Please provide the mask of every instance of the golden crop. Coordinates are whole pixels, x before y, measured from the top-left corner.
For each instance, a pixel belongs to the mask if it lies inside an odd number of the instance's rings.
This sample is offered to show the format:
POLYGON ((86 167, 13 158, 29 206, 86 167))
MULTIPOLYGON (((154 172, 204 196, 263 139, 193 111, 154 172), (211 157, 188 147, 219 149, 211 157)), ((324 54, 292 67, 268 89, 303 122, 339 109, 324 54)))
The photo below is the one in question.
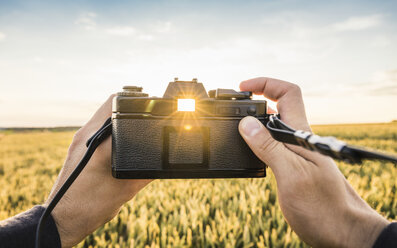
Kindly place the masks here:
MULTIPOLYGON (((139 193, 133 200, 125 205, 117 217, 86 238, 77 247, 231 247, 307 247, 285 222, 277 202, 276 185, 273 174, 268 169, 268 175, 265 179, 156 180, 139 193)), ((0 220, 7 218, 44 202, 63 163, 73 132, 53 132, 45 131, 20 133, 4 132, 0 133, 0 220)), ((357 192, 374 208, 390 220, 395 220, 397 213, 397 169, 390 163, 366 161, 363 166, 354 166, 339 162, 339 167, 357 192)), ((384 124, 313 126, 314 131, 321 135, 332 135, 356 145, 371 147, 393 153, 397 153, 397 122, 384 124)))

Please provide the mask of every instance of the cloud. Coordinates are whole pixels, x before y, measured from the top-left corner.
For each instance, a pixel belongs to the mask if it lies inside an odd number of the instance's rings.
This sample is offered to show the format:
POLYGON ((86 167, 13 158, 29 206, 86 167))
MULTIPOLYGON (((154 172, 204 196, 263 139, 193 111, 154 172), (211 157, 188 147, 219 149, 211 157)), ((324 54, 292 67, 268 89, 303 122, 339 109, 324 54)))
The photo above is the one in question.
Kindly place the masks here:
POLYGON ((378 26, 382 23, 382 16, 377 14, 373 15, 367 16, 354 17, 351 17, 341 22, 335 23, 331 25, 334 30, 339 31, 354 31, 363 30, 371 28, 378 26))
POLYGON ((4 33, 0 32, 0 41, 4 40, 6 36, 4 33))
POLYGON ((172 23, 169 21, 165 22, 159 22, 156 28, 156 31, 159 33, 169 33, 171 31, 172 27, 172 23))
POLYGON ((83 27, 87 30, 90 30, 95 29, 96 25, 96 23, 94 19, 96 18, 97 14, 92 12, 88 12, 81 14, 77 20, 75 21, 75 25, 76 24, 83 27))
POLYGON ((151 41, 155 38, 151 35, 147 34, 142 34, 138 36, 138 39, 144 41, 151 41))
POLYGON ((136 33, 136 29, 134 27, 128 26, 118 26, 110 28, 109 28, 105 30, 107 34, 118 36, 129 36, 136 33))
POLYGON ((166 34, 171 32, 173 27, 172 23, 168 21, 164 22, 159 22, 148 29, 144 32, 143 31, 131 26, 118 26, 112 27, 105 29, 105 32, 110 35, 119 36, 128 36, 135 35, 138 39, 139 40, 148 41, 152 41, 155 37, 156 36, 152 34, 166 34))
POLYGON ((388 95, 393 95, 397 96, 397 84, 393 85, 391 85, 379 87, 372 91, 372 94, 375 95, 383 95, 381 96, 388 95))
POLYGON ((150 41, 154 40, 154 36, 150 34, 144 33, 131 26, 115 26, 117 27, 113 27, 105 29, 105 32, 110 35, 114 36, 127 37, 134 35, 138 40, 146 41, 150 41))
POLYGON ((386 71, 379 73, 376 74, 372 83, 371 87, 368 88, 367 93, 371 95, 384 96, 389 95, 397 96, 397 69, 394 70, 386 71))
POLYGON ((327 96, 330 97, 341 96, 345 97, 358 96, 379 96, 383 97, 388 96, 397 96, 397 69, 393 69, 395 70, 383 71, 374 74, 372 78, 369 81, 358 84, 334 83, 331 85, 326 83, 318 84, 314 87, 309 87, 303 91, 305 97, 323 97, 327 96))

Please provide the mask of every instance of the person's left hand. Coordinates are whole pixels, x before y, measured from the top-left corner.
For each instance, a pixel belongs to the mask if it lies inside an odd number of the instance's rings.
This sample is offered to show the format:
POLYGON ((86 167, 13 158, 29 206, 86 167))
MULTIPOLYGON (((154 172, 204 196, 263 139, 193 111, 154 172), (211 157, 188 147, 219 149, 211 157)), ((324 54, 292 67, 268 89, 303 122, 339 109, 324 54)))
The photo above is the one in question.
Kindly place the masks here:
MULTIPOLYGON (((152 180, 122 180, 113 178, 111 172, 111 138, 109 137, 99 146, 88 163, 85 168, 68 190, 54 209, 52 215, 56 223, 62 244, 62 247, 71 247, 77 244, 99 227, 110 220, 117 215, 122 205, 133 197, 152 180)), ((111 115, 111 109, 113 94, 97 111, 94 115, 74 136, 72 143, 69 148, 67 156, 63 167, 54 185, 45 205, 49 203, 77 165, 83 156, 87 149, 85 143, 103 124, 111 115)))

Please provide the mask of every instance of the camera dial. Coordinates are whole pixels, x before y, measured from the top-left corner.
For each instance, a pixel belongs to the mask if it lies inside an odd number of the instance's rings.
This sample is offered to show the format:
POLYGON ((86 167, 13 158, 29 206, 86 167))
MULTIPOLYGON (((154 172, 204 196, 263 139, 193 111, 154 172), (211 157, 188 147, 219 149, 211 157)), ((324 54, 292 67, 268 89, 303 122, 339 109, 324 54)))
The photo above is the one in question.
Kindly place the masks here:
POLYGON ((124 86, 123 88, 123 92, 118 92, 117 95, 120 96, 138 97, 148 97, 148 94, 143 92, 142 93, 143 88, 138 86, 124 86))
POLYGON ((210 97, 210 98, 214 98, 220 100, 247 100, 252 99, 252 92, 248 91, 242 91, 238 92, 232 89, 219 89, 219 88, 215 90, 210 90, 208 93, 210 97))

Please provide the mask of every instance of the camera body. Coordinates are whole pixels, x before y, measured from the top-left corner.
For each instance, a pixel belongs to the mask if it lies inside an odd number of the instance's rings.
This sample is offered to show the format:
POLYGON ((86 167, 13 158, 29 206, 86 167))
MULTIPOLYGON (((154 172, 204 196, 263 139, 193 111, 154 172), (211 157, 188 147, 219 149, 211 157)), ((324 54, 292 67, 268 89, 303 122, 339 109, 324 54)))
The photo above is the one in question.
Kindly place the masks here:
POLYGON ((125 86, 123 92, 119 92, 113 100, 112 119, 112 173, 115 178, 125 179, 162 178, 229 178, 266 177, 265 164, 255 156, 238 132, 239 121, 246 116, 252 116, 265 123, 268 116, 266 112, 266 100, 252 100, 252 92, 238 92, 227 89, 219 89, 206 92, 204 86, 195 79, 191 81, 180 81, 176 78, 174 82, 170 82, 162 98, 148 96, 148 94, 142 92, 142 88, 134 86, 125 86))

